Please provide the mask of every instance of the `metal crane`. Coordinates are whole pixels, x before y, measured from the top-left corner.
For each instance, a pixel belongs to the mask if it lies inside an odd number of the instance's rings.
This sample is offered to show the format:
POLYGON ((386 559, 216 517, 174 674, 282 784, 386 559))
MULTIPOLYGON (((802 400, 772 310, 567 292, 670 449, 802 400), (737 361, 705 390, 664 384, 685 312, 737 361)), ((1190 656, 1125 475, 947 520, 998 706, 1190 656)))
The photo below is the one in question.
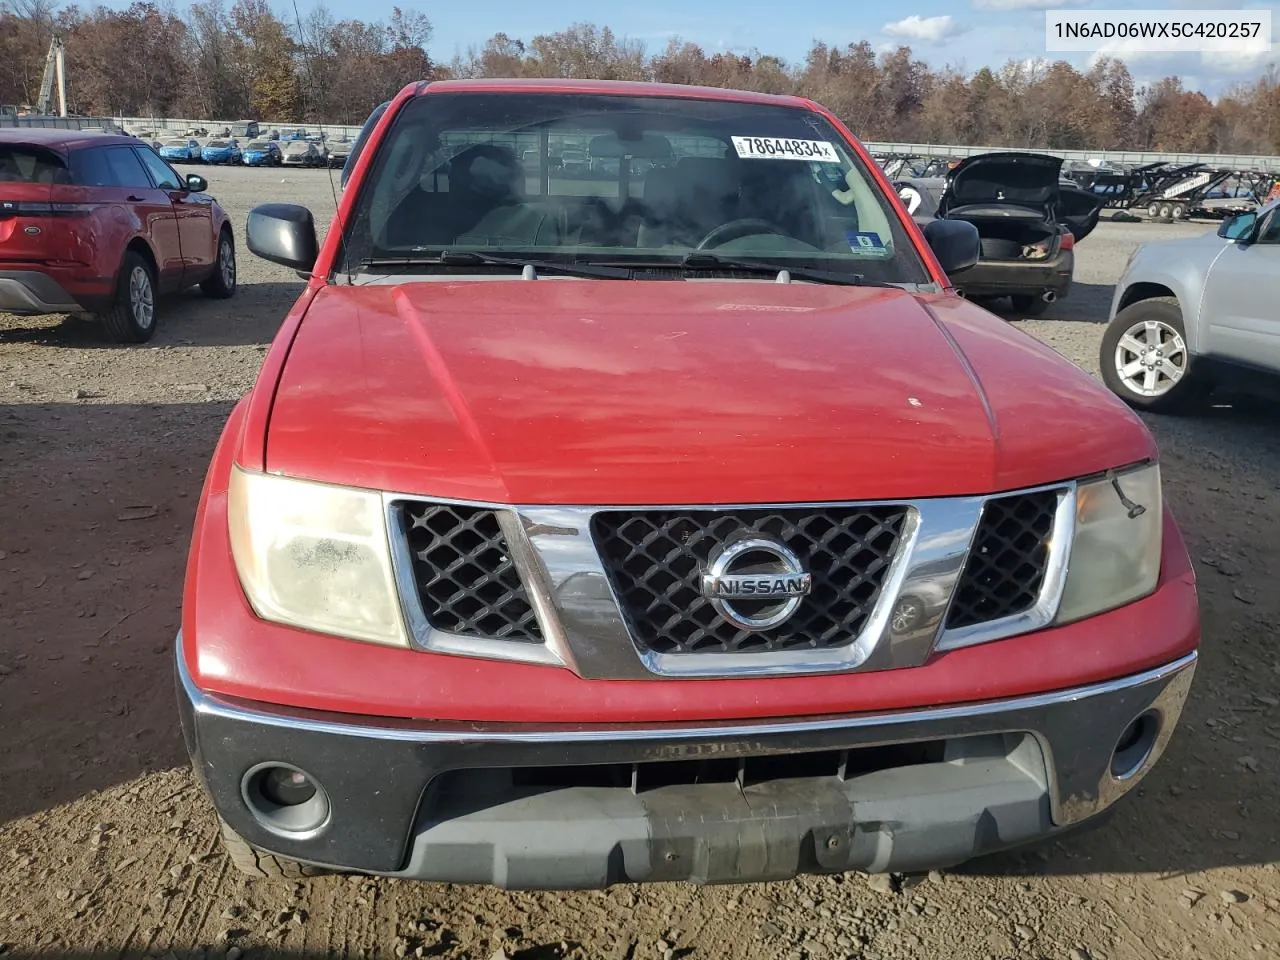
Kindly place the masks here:
POLYGON ((50 116, 53 112, 53 100, 55 77, 57 88, 58 116, 65 118, 68 114, 66 98, 65 69, 65 48, 63 39, 56 34, 51 41, 46 60, 38 101, 35 105, 37 113, 50 116))

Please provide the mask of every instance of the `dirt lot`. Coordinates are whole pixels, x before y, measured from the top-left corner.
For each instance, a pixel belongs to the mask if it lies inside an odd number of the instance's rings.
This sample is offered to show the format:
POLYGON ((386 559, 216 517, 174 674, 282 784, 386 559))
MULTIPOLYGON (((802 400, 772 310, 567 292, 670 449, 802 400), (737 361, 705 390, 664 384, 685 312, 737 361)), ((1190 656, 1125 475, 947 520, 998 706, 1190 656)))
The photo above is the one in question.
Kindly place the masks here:
MULTIPOLYGON (((892 883, 854 875, 745 888, 646 887, 591 894, 545 895, 328 877, 301 885, 241 880, 218 850, 213 822, 187 771, 174 705, 170 663, 189 528, 207 458, 230 406, 251 384, 264 348, 301 284, 289 272, 243 255, 239 296, 221 304, 193 294, 165 304, 157 339, 146 347, 110 348, 78 321, 0 317, 0 942, 12 954, 69 952, 224 957, 329 952, 350 956, 471 958, 839 958, 1230 958, 1280 955, 1280 756, 1280 652, 1274 648, 1280 599, 1271 579, 1280 542, 1280 431, 1265 404, 1229 402, 1192 421, 1150 420, 1163 448, 1167 493, 1188 538, 1201 578, 1206 644, 1191 703, 1168 757, 1106 827, 1029 854, 996 858, 956 872, 892 883)), ((1212 225, 1105 224, 1079 247, 1076 290, 1042 319, 1020 325, 1091 370, 1113 283, 1131 248, 1142 239, 1209 230, 1212 225)), ((250 204, 275 199, 302 200, 326 220, 334 205, 328 176, 311 171, 213 170, 209 180, 241 231, 250 204)))

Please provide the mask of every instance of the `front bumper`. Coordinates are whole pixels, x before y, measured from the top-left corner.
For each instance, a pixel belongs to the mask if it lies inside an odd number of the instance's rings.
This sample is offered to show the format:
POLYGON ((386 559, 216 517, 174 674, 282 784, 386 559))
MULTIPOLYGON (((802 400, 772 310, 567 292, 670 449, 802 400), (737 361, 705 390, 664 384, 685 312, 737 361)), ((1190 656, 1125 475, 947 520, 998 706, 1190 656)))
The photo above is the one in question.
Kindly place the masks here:
POLYGON ((212 695, 196 687, 187 670, 179 639, 176 667, 183 730, 191 758, 219 814, 253 846, 296 860, 351 871, 446 882, 483 883, 523 889, 601 888, 614 883, 679 880, 710 883, 779 880, 803 873, 912 871, 951 866, 984 854, 1051 836, 1101 815, 1149 771, 1169 742, 1191 685, 1196 653, 1137 675, 1068 690, 1003 700, 875 714, 690 725, 549 726, 397 721, 277 707, 212 695), (324 821, 297 834, 284 831, 250 805, 260 806, 244 778, 254 767, 275 762, 289 764, 320 783, 329 804, 324 821), (1136 718, 1145 718, 1137 746, 1115 751, 1136 718))

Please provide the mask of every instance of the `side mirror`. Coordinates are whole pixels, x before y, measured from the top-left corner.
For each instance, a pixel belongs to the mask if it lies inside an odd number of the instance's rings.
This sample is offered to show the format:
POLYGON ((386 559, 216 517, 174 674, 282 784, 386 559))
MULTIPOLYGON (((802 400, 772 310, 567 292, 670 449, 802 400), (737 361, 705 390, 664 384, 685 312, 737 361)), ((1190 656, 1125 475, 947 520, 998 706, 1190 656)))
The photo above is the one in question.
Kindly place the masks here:
POLYGON ((186 186, 188 191, 198 193, 207 191, 208 187, 207 181, 201 176, 195 174, 191 174, 186 177, 186 186))
POLYGON ((249 250, 263 259, 289 267, 301 273, 311 272, 318 254, 318 242, 313 214, 305 207, 293 204, 273 203, 257 206, 251 210, 246 222, 246 241, 249 250))
POLYGON ((1232 216, 1223 221, 1217 232, 1217 236, 1237 242, 1243 241, 1247 242, 1252 239, 1257 225, 1257 213, 1251 211, 1232 216))
POLYGON ((925 225, 923 231, 925 238, 945 273, 951 275, 973 267, 979 260, 981 248, 979 235, 976 227, 968 221, 944 219, 934 219, 925 225))

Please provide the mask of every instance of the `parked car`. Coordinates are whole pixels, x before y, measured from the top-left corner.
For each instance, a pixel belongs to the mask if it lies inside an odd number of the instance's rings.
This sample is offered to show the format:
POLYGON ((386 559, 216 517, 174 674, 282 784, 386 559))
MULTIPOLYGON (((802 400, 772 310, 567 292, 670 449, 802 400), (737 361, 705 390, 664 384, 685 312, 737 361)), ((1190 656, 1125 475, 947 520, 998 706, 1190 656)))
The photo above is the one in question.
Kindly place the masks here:
POLYGON ((283 143, 281 151, 283 164, 312 167, 323 165, 324 161, 317 145, 305 140, 290 140, 283 143))
POLYGON ((233 139, 213 139, 203 146, 201 156, 203 162, 211 164, 239 164, 242 160, 242 151, 237 141, 233 139))
POLYGON ((161 157, 172 162, 189 163, 201 162, 203 150, 199 142, 193 138, 180 138, 161 141, 162 145, 159 151, 161 157))
POLYGON ((252 140, 258 138, 261 134, 259 122, 250 120, 238 122, 232 125, 229 135, 237 139, 246 140, 252 140))
POLYGON ((302 128, 287 128, 280 131, 280 141, 306 140, 306 131, 302 128))
POLYGON ((145 342, 155 333, 157 296, 199 285, 206 297, 229 298, 236 290, 235 240, 227 213, 206 192, 207 182, 196 174, 184 178, 155 152, 132 137, 56 129, 0 129, 0 313, 85 315, 98 319, 112 341, 145 342))
POLYGON ((339 168, 344 167, 351 153, 353 142, 350 137, 344 136, 329 143, 327 154, 327 165, 332 168, 339 168))
POLYGON ((390 101, 385 101, 374 109, 363 125, 342 168, 340 179, 340 186, 344 188, 357 161, 375 126, 390 105, 390 101))
POLYGON ((562 175, 568 177, 586 176, 591 170, 591 162, 585 150, 570 148, 562 151, 559 160, 559 169, 562 175))
POLYGON ((1000 152, 971 156, 956 163, 943 178, 913 178, 897 181, 896 188, 920 223, 934 217, 966 220, 978 227, 983 251, 979 263, 956 280, 965 295, 976 299, 1009 297, 1015 312, 1033 316, 1069 293, 1074 271, 1074 246, 1094 229, 1105 199, 1061 180, 1061 158, 1032 153, 1000 152))
POLYGON ((320 165, 327 166, 329 162, 329 149, 327 145, 327 136, 321 133, 309 135, 304 138, 308 143, 313 144, 316 148, 320 161, 320 165))
POLYGON ((1215 233, 1143 243, 1131 256, 1114 291, 1109 323, 1100 348, 1100 367, 1105 384, 1134 408, 1163 413, 1186 413, 1198 410, 1214 387, 1225 383, 1238 390, 1275 393, 1280 365, 1280 338, 1277 334, 1277 306, 1280 302, 1280 201, 1274 201, 1259 210, 1238 214, 1224 221, 1215 233))
POLYGON ((244 149, 242 153, 242 164, 253 166, 280 166, 283 161, 283 156, 279 146, 275 141, 261 139, 250 142, 244 149))
POLYGON ((207 128, 199 127, 191 127, 184 133, 184 137, 195 138, 209 137, 209 132, 207 128))
POLYGON ((197 512, 175 659, 185 740, 234 865, 256 876, 343 870, 418 879, 556 889, 635 881, 754 882, 809 871, 922 871, 1093 823, 1138 786, 1168 745, 1192 680, 1199 634, 1194 572, 1161 492, 1157 445, 1139 417, 1062 356, 957 295, 947 277, 978 261, 979 235, 967 220, 938 219, 919 230, 881 181, 864 149, 832 115, 805 99, 671 85, 495 79, 407 85, 374 129, 351 181, 345 216, 319 244, 311 210, 275 202, 249 212, 246 241, 254 253, 308 277, 248 395, 234 410, 216 449, 197 512), (610 153, 657 155, 673 129, 703 153, 648 172, 639 197, 527 193, 531 171, 504 142, 545 130, 596 138, 611 129, 610 153))

